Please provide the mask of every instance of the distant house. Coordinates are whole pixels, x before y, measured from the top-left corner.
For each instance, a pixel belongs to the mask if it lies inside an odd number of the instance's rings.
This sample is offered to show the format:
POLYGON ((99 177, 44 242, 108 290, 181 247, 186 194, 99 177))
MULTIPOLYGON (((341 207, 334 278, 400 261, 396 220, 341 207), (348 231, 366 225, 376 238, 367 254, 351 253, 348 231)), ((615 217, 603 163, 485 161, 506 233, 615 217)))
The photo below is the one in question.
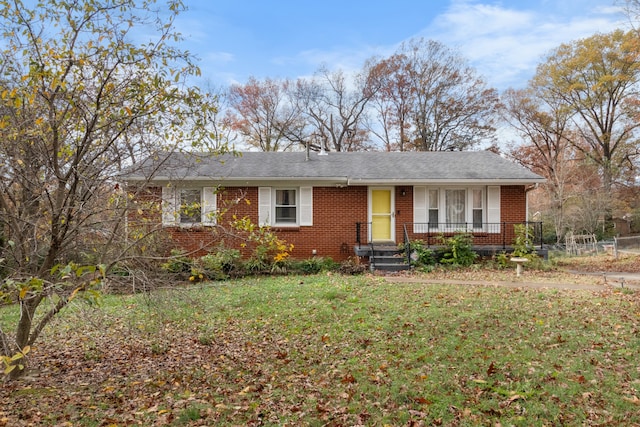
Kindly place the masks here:
MULTIPOLYGON (((514 225, 527 222, 527 191, 545 179, 489 151, 475 152, 333 152, 325 154, 298 152, 248 152, 238 155, 167 154, 148 159, 124 177, 129 186, 147 188, 149 197, 162 201, 162 214, 156 216, 179 248, 207 251, 218 237, 209 228, 216 225, 210 214, 233 200, 245 199, 249 202, 233 204, 227 215, 247 216, 260 225, 269 226, 283 239, 295 246, 291 256, 300 260, 316 255, 342 260, 353 256, 357 249, 362 256, 371 245, 395 245, 409 238, 435 244, 437 236, 463 231, 474 233, 474 246, 497 249, 513 244, 514 225), (196 206, 185 211, 181 206, 196 206)), ((220 226, 228 219, 220 218, 220 226)))

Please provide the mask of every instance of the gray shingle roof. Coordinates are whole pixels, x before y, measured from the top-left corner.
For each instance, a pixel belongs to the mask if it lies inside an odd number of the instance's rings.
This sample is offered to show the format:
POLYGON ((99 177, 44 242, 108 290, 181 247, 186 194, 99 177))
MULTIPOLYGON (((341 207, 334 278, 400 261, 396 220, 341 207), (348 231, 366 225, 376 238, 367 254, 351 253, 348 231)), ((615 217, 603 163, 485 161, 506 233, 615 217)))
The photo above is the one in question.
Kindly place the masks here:
POLYGON ((138 168, 132 168, 123 178, 128 181, 140 181, 151 177, 154 182, 185 180, 190 181, 224 181, 227 185, 272 182, 312 181, 320 183, 354 185, 389 184, 462 183, 499 182, 503 184, 525 184, 543 182, 543 178, 525 168, 488 151, 465 151, 461 152, 333 152, 322 155, 313 152, 308 156, 303 152, 244 152, 240 156, 178 153, 159 155, 153 159, 148 159, 138 168))

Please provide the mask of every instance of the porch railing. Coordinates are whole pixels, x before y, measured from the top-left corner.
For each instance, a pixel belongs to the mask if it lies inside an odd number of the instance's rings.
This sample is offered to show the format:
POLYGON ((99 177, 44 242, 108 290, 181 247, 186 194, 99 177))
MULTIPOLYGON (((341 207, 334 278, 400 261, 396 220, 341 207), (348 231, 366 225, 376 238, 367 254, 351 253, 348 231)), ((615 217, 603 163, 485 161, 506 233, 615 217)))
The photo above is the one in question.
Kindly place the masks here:
POLYGON ((412 255, 411 246, 411 242, 409 234, 407 228, 407 224, 403 224, 403 239, 405 250, 405 256, 407 265, 411 266, 412 265, 412 261, 411 257, 412 255))
POLYGON ((371 227, 372 222, 356 222, 356 243, 359 249, 364 245, 369 245, 369 231, 371 227))
POLYGON ((516 235, 515 226, 522 225, 530 228, 533 240, 532 244, 536 247, 542 249, 543 245, 542 232, 542 222, 519 221, 515 222, 504 221, 496 223, 405 223, 409 234, 413 236, 413 239, 420 239, 424 241, 427 246, 440 243, 440 236, 466 232, 471 234, 479 241, 486 240, 479 245, 500 245, 504 249, 513 245, 516 235))
MULTIPOLYGON (((404 223, 402 229, 404 241, 415 240, 423 240, 427 246, 440 244, 440 236, 445 236, 463 232, 471 233, 479 241, 478 245, 495 246, 500 246, 504 249, 513 245, 516 234, 514 226, 519 225, 531 227, 534 247, 543 248, 542 231, 542 222, 521 221, 517 222, 502 221, 504 222, 485 223, 404 223)), ((356 222, 356 244, 360 247, 364 245, 369 245, 369 231, 371 227, 371 222, 356 222)))

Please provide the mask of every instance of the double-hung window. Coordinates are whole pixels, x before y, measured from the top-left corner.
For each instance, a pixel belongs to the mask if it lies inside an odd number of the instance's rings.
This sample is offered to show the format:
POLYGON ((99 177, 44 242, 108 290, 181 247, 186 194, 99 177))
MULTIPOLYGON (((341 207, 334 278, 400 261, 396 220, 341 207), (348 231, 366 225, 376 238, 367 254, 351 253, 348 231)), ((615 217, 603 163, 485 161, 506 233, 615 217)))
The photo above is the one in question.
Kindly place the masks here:
POLYGON ((484 192, 480 189, 471 189, 472 215, 472 221, 474 229, 482 229, 483 227, 485 213, 484 212, 484 192))
POLYGON ((429 196, 428 201, 428 223, 430 229, 438 229, 440 225, 439 205, 439 189, 429 189, 428 192, 429 196))
POLYGON ((215 187, 185 188, 177 188, 173 186, 167 186, 162 188, 162 217, 163 225, 172 226, 214 225, 216 221, 217 196, 215 187))
POLYGON ((179 200, 180 204, 179 209, 179 220, 180 224, 193 224, 201 222, 202 216, 202 212, 201 189, 179 189, 179 200))
POLYGON ((297 204, 296 189, 275 189, 275 225, 293 225, 297 223, 297 213, 298 209, 297 204))
POLYGON ((258 209, 259 225, 264 226, 278 226, 285 227, 308 226, 313 224, 313 187, 288 187, 284 188, 272 187, 259 187, 258 192, 258 209))

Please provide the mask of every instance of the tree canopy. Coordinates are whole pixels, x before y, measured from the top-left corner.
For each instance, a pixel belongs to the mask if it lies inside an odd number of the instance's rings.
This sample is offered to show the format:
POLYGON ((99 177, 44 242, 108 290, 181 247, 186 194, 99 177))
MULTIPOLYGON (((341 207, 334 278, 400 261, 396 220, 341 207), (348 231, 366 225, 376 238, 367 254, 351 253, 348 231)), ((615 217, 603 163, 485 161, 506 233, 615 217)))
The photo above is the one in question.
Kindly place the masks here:
POLYGON ((524 136, 525 144, 512 153, 548 178, 546 189, 554 189, 548 194, 554 201, 553 215, 558 237, 563 234, 562 229, 580 227, 593 232, 601 219, 610 227, 614 209, 620 203, 615 194, 624 187, 635 184, 633 177, 638 158, 640 104, 639 100, 640 58, 640 40, 635 32, 616 31, 600 34, 560 45, 543 59, 525 91, 508 91, 504 97, 507 104, 507 115, 512 126, 524 136), (565 224, 561 214, 570 198, 575 212, 579 210, 592 219, 588 225, 581 221, 573 221, 573 225, 565 224), (598 175, 586 177, 582 171, 595 170, 598 175))
POLYGON ((631 166, 638 153, 637 146, 640 106, 638 102, 638 82, 640 78, 640 41, 635 33, 618 30, 608 34, 599 34, 557 47, 539 67, 533 81, 543 98, 558 98, 572 113, 572 119, 579 134, 579 139, 571 139, 572 144, 601 168, 604 190, 609 191, 622 170, 631 166))
POLYGON ((0 293, 4 299, 19 299, 21 312, 14 336, 0 329, 0 355, 8 357, 21 352, 35 341, 45 324, 80 291, 89 289, 118 257, 125 256, 126 248, 113 249, 124 224, 126 198, 115 181, 119 171, 161 148, 173 149, 186 141, 196 145, 207 137, 206 119, 214 109, 210 97, 188 84, 188 78, 200 72, 189 54, 176 47, 181 37, 174 31, 173 20, 184 7, 180 0, 165 2, 122 0, 98 0, 74 1, 42 0, 32 7, 18 0, 0 1, 0 23, 2 30, 0 77, 0 265, 4 280, 0 293), (36 311, 43 300, 56 301, 37 320, 36 311))
POLYGON ((299 78, 294 82, 267 78, 262 81, 252 78, 245 84, 230 86, 231 103, 230 114, 232 125, 244 139, 247 145, 268 151, 275 150, 298 149, 308 146, 315 150, 350 151, 377 149, 400 151, 444 151, 473 149, 484 143, 495 143, 495 126, 501 105, 497 90, 489 87, 483 78, 457 52, 434 40, 413 39, 400 46, 397 52, 386 58, 369 58, 358 72, 347 74, 343 69, 332 70, 323 65, 312 77, 299 78))

